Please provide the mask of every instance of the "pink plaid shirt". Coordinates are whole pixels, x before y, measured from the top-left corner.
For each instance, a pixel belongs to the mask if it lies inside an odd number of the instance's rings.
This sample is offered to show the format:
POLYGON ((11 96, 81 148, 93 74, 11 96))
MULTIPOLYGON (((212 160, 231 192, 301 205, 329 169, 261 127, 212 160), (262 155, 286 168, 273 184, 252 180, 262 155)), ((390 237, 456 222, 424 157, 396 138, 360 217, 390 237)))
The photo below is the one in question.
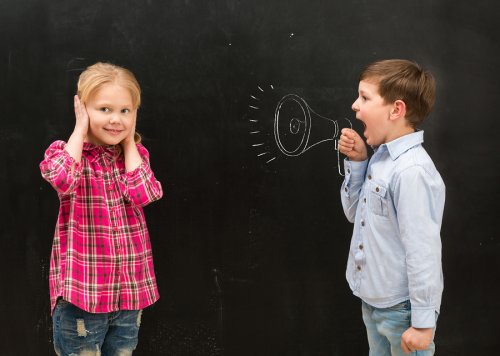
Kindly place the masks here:
POLYGON ((136 145, 144 162, 132 172, 125 172, 125 163, 122 155, 116 158, 115 146, 100 146, 84 143, 81 162, 77 163, 64 149, 66 142, 56 141, 45 151, 45 158, 40 165, 42 176, 57 190, 60 201, 60 208, 53 243, 49 276, 51 307, 52 312, 59 296, 86 311, 93 313, 103 313, 121 310, 139 310, 153 304, 159 297, 153 265, 150 241, 142 207, 162 197, 162 186, 155 178, 149 164, 149 152, 140 144, 136 145))

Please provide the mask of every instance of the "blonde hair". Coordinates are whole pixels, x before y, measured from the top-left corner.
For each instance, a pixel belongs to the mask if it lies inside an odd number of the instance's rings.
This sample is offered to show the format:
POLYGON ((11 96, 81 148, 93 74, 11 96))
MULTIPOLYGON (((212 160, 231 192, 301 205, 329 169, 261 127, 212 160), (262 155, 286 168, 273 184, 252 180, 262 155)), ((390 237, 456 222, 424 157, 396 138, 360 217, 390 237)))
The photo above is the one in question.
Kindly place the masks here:
POLYGON ((435 95, 436 87, 435 80, 431 73, 425 70, 416 63, 411 61, 398 59, 392 59, 390 60, 383 60, 372 63, 365 68, 362 72, 359 80, 372 81, 378 84, 379 88, 379 93, 386 103, 391 103, 397 100, 401 100, 405 102, 407 109, 407 113, 406 117, 411 126, 415 128, 428 116, 432 109, 435 101, 435 95))
MULTIPOLYGON (((86 104, 95 93, 105 84, 117 84, 127 89, 131 93, 133 109, 138 109, 141 102, 141 91, 140 86, 133 73, 127 69, 110 63, 98 62, 88 67, 80 74, 77 86, 77 94, 82 103, 86 104)), ((141 137, 139 133, 135 132, 135 143, 141 143, 141 137)))

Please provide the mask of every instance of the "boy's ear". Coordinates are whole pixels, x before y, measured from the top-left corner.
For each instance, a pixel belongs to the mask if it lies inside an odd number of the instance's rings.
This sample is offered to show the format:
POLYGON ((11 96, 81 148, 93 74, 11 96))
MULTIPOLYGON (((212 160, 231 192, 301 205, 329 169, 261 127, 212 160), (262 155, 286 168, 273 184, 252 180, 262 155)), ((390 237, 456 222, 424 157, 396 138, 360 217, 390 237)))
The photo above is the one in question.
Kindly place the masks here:
POLYGON ((395 120, 401 118, 405 118, 406 116, 406 105, 404 101, 402 100, 396 100, 393 104, 393 105, 390 112, 390 120, 395 120))

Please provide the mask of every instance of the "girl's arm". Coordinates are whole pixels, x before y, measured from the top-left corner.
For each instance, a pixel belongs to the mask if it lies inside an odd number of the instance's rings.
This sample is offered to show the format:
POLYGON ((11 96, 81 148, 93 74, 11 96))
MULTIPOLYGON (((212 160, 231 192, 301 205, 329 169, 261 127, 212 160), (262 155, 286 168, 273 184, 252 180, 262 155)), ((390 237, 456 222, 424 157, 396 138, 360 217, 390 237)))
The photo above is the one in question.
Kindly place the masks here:
POLYGON ((81 160, 84 140, 85 140, 87 135, 89 124, 89 118, 85 106, 80 102, 79 98, 76 94, 74 97, 74 106, 76 121, 74 130, 67 143, 65 150, 78 164, 81 160))
POLYGON ((121 187, 122 193, 126 199, 135 205, 143 207, 159 199, 163 196, 163 190, 160 182, 156 180, 153 172, 150 167, 149 160, 149 154, 146 148, 140 144, 134 144, 135 150, 129 147, 125 150, 125 144, 123 148, 124 148, 126 171, 121 177, 121 187), (132 153, 131 157, 127 157, 127 152, 132 153), (136 165, 136 168, 130 171, 128 170, 136 165), (137 153, 138 157, 134 155, 137 153))
POLYGON ((83 147, 83 143, 87 135, 89 124, 89 119, 85 107, 80 101, 76 94, 74 97, 74 106, 76 121, 74 130, 67 143, 60 141, 56 141, 46 150, 44 159, 40 164, 40 168, 43 178, 47 180, 59 194, 68 194, 72 192, 80 180, 81 172, 81 165, 80 165, 83 147))
POLYGON ((125 159, 125 164, 126 172, 132 172, 141 165, 142 159, 135 142, 135 119, 133 126, 127 138, 122 141, 121 144, 123 152, 125 159))
POLYGON ((64 148, 68 145, 63 141, 56 141, 46 150, 44 159, 40 164, 41 176, 50 183, 59 194, 69 194, 73 191, 80 181, 82 170, 81 164, 76 162, 64 148))

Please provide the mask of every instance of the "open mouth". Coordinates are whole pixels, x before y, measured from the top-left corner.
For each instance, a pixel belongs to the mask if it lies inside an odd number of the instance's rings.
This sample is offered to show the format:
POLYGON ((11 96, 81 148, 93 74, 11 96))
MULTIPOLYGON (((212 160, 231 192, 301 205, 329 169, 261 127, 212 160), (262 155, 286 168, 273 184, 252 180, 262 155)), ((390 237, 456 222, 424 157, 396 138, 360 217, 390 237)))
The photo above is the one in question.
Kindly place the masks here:
POLYGON ((367 127, 365 123, 363 122, 362 121, 363 129, 363 134, 365 137, 366 139, 367 137, 367 127))

